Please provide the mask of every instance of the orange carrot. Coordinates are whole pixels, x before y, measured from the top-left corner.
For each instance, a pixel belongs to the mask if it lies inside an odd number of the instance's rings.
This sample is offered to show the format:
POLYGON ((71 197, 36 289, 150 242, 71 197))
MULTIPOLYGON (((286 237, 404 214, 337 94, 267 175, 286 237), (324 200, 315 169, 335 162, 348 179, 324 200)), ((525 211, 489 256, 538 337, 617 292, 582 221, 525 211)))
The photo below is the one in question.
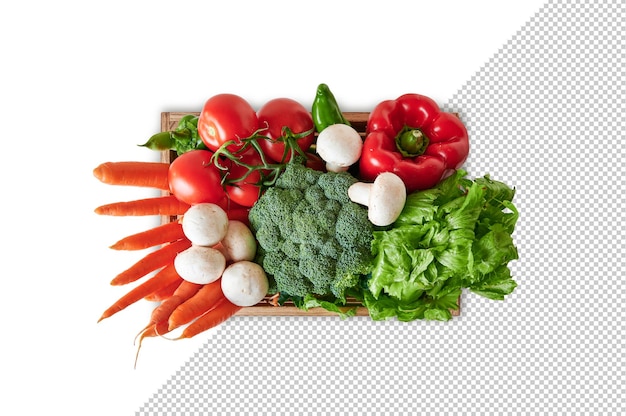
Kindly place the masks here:
POLYGON ((136 353, 135 362, 134 366, 136 367, 139 354, 142 344, 143 340, 148 337, 162 336, 168 333, 168 325, 167 321, 163 321, 158 324, 150 324, 145 328, 137 335, 138 339, 138 347, 136 353))
POLYGON ((103 205, 98 207, 94 210, 96 214, 102 215, 119 216, 135 216, 158 215, 171 216, 184 214, 189 209, 190 205, 180 201, 174 195, 168 195, 164 196, 148 198, 138 200, 118 202, 103 205))
POLYGON ((137 356, 142 343, 144 338, 160 336, 167 334, 169 332, 168 327, 167 321, 163 321, 159 323, 153 323, 149 324, 140 331, 137 335, 135 339, 136 341, 138 338, 138 347, 137 356))
POLYGON ((168 320, 170 315, 177 307, 197 293, 204 285, 193 283, 183 280, 175 291, 172 296, 165 300, 152 311, 150 320, 146 326, 140 332, 140 342, 144 337, 151 336, 162 335, 169 332, 169 324, 168 320), (158 332, 154 330, 158 328, 158 332))
POLYGON ((197 293, 177 307, 170 315, 168 320, 169 324, 168 328, 170 331, 190 322, 214 307, 218 300, 224 297, 221 288, 221 278, 211 283, 204 285, 197 293))
POLYGON ((166 334, 169 332, 168 325, 167 321, 162 321, 158 323, 154 323, 149 325, 141 331, 139 338, 139 343, 145 338, 150 337, 161 336, 166 334))
POLYGON ((95 177, 102 182, 111 185, 117 185, 147 187, 165 190, 169 190, 168 176, 169 164, 161 162, 151 162, 129 161, 127 162, 105 162, 95 168, 93 172, 95 177))
POLYGON ((139 340, 141 342, 142 339, 149 337, 153 337, 166 335, 169 331, 167 321, 160 321, 162 322, 152 324, 144 331, 142 333, 139 340))
POLYGON ((161 302, 171 298, 176 290, 184 280, 181 278, 171 284, 160 289, 145 297, 144 299, 148 301, 155 302, 161 302))
POLYGON ((170 315, 178 306, 198 292, 204 285, 189 282, 183 280, 171 297, 165 300, 153 310, 150 320, 147 326, 142 329, 137 336, 139 339, 137 352, 135 362, 136 363, 143 339, 147 337, 152 337, 166 335, 169 331, 169 324, 168 319, 170 315))
POLYGON ((195 320, 186 327, 178 338, 174 338, 178 340, 180 339, 191 338, 200 333, 217 326, 231 317, 243 307, 234 304, 224 297, 218 302, 216 306, 195 320))
POLYGON ((184 234, 182 230, 182 223, 175 221, 173 222, 169 222, 144 231, 125 237, 114 244, 109 248, 117 250, 139 250, 148 248, 178 240, 184 237, 184 234))
POLYGON ((135 361, 135 367, 140 350, 142 345, 143 339, 148 337, 163 336, 169 332, 169 324, 168 319, 170 315, 178 306, 198 292, 204 285, 189 282, 183 280, 171 297, 165 300, 153 310, 150 320, 147 326, 142 329, 137 336, 139 338, 137 351, 135 361))
POLYGON ((170 315, 178 306, 196 294, 204 285, 193 283, 183 280, 174 292, 171 297, 165 300, 153 310, 150 321, 148 325, 158 324, 164 321, 168 321, 170 315))
POLYGON ((149 253, 137 262, 127 269, 119 274, 111 281, 110 285, 124 285, 135 281, 151 272, 156 270, 172 262, 178 253, 190 247, 192 243, 186 238, 182 239, 166 245, 154 251, 149 253))
POLYGON ((113 315, 163 287, 166 286, 180 278, 173 265, 174 264, 169 264, 149 279, 132 289, 113 304, 103 313, 98 322, 113 315))

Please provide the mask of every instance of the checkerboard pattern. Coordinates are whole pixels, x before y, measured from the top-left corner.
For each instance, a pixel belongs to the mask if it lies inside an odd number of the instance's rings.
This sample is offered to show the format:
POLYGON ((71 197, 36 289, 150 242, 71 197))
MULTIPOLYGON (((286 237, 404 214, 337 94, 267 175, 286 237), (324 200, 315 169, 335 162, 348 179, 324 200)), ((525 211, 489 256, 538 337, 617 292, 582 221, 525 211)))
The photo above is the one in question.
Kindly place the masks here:
POLYGON ((518 189, 514 202, 522 213, 514 237, 521 258, 510 265, 519 288, 503 302, 490 301, 468 292, 462 296, 462 315, 448 322, 373 322, 364 316, 347 320, 319 317, 235 317, 206 335, 207 343, 140 408, 136 415, 266 414, 615 414, 626 413, 624 399, 625 349, 624 218, 626 185, 625 152, 625 6, 623 0, 592 2, 549 0, 443 107, 459 113, 468 126, 472 148, 466 167, 471 177, 488 174, 518 189))

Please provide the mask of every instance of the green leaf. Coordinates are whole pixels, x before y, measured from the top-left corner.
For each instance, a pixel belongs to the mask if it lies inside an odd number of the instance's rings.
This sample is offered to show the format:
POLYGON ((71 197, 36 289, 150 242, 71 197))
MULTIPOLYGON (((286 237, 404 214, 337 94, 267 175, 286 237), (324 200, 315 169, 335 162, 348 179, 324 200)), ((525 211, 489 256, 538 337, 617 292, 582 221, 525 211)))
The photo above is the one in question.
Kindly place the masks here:
POLYGON ((433 220, 438 207, 434 204, 434 200, 439 196, 440 192, 436 190, 432 190, 430 191, 419 192, 408 195, 403 210, 395 223, 398 226, 407 225, 423 224, 433 220))
POLYGON ((467 240, 461 244, 449 245, 446 249, 437 254, 436 259, 439 263, 457 273, 468 273, 472 271, 474 262, 473 257, 471 240, 467 240))
POLYGON ((480 187, 474 185, 470 187, 466 196, 458 198, 452 201, 448 204, 454 203, 454 205, 452 206, 461 205, 456 208, 448 212, 445 218, 445 224, 451 230, 464 228, 473 229, 480 214, 483 203, 483 199, 484 193, 480 187))
POLYGON ((424 319, 428 320, 449 321, 452 317, 451 312, 447 309, 434 308, 432 309, 427 309, 424 313, 424 319))
POLYGON ((475 271, 482 274, 487 274, 491 272, 501 265, 518 258, 518 253, 511 236, 504 228, 503 224, 494 224, 489 232, 476 241, 473 246, 474 266, 475 271))
POLYGON ((311 308, 320 307, 326 310, 337 314, 343 319, 354 316, 356 313, 357 307, 341 307, 342 302, 338 301, 333 302, 328 300, 319 299, 308 293, 302 300, 302 302, 298 304, 300 309, 307 310, 311 308))
POLYGON ((382 293, 378 298, 374 298, 370 292, 364 291, 364 304, 367 308, 372 319, 377 321, 389 319, 395 317, 403 321, 409 321, 417 319, 423 319, 426 305, 423 299, 419 299, 411 303, 402 304, 399 300, 382 293))
POLYGON ((485 203, 492 205, 501 210, 506 207, 502 204, 506 201, 512 201, 515 194, 515 189, 510 187, 502 182, 491 180, 490 175, 485 175, 484 177, 475 179, 474 183, 485 190, 485 203))
POLYGON ((459 169, 452 175, 440 182, 434 189, 438 191, 438 198, 434 201, 437 206, 443 206, 448 202, 457 198, 465 194, 467 188, 471 185, 472 181, 464 178, 467 173, 465 170, 459 169))
POLYGON ((474 293, 492 300, 503 300, 505 296, 511 294, 517 286, 517 283, 512 279, 509 268, 504 264, 486 276, 478 282, 470 286, 470 290, 474 293))
POLYGON ((519 213, 517 209, 514 204, 510 201, 502 201, 506 211, 507 210, 511 212, 502 212, 502 216, 500 219, 500 221, 503 225, 505 229, 509 234, 513 233, 517 222, 519 218, 519 213))
POLYGON ((395 282, 402 282, 407 280, 411 270, 412 260, 408 253, 403 246, 392 244, 382 244, 377 251, 377 256, 374 262, 368 286, 372 294, 377 297, 383 288, 389 287, 395 282))
POLYGON ((199 117, 192 115, 185 115, 180 120, 175 130, 171 132, 174 143, 172 148, 180 155, 188 151, 201 149, 203 150, 207 149, 205 144, 201 139, 198 132, 197 127, 199 117))
POLYGON ((372 252, 375 257, 372 273, 364 289, 364 302, 374 319, 386 319, 394 316, 401 320, 424 319, 448 320, 451 316, 450 310, 458 308, 457 301, 462 289, 466 287, 473 292, 491 299, 502 299, 513 291, 517 285, 511 277, 507 264, 519 257, 512 236, 519 214, 512 201, 515 191, 502 182, 494 181, 487 175, 474 181, 464 178, 466 172, 459 170, 432 189, 416 192, 408 196, 405 208, 397 221, 388 229, 376 231, 372 245, 372 252))
POLYGON ((398 243, 396 242, 401 242, 409 247, 414 248, 423 247, 422 241, 429 230, 427 227, 417 227, 413 225, 409 226, 398 226, 387 231, 374 231, 374 238, 372 243, 373 255, 377 254, 377 250, 381 247, 398 243))

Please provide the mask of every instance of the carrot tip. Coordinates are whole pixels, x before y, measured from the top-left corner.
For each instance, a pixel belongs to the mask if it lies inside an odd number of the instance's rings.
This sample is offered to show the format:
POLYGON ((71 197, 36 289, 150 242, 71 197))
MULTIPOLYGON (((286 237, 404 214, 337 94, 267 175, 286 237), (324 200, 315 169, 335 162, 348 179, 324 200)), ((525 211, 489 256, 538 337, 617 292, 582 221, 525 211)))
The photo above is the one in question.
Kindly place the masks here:
POLYGON ((148 324, 142 329, 138 332, 133 341, 133 345, 135 345, 136 344, 138 339, 139 339, 139 345, 141 345, 141 342, 146 335, 145 335, 150 328, 152 324, 148 324))

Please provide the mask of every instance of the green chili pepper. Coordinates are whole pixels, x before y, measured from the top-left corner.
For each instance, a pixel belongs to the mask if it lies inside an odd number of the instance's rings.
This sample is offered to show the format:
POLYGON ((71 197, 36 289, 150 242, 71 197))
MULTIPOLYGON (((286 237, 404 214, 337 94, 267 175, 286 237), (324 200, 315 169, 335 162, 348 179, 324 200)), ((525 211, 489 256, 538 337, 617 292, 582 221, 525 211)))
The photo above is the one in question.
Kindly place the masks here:
POLYGON ((318 86, 315 98, 312 105, 312 117, 317 131, 320 132, 325 128, 333 124, 343 124, 350 125, 349 121, 343 115, 333 94, 327 85, 322 83, 318 86))
POLYGON ((158 133, 154 135, 144 144, 139 146, 148 148, 155 151, 174 150, 179 155, 191 150, 202 149, 207 149, 200 137, 197 130, 198 116, 190 115, 185 115, 180 120, 175 130, 158 133))
POLYGON ((172 149, 174 145, 174 140, 171 135, 171 131, 165 131, 152 135, 147 142, 139 146, 148 148, 155 151, 163 151, 172 149))

